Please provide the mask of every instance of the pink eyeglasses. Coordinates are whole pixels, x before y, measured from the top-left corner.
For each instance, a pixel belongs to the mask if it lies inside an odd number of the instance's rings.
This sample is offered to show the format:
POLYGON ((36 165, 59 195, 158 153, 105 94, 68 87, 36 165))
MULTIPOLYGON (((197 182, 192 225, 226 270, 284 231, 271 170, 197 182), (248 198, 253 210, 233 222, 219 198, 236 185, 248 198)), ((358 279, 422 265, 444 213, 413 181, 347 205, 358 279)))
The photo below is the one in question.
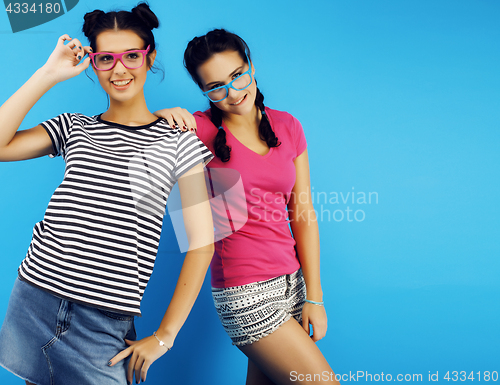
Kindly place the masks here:
POLYGON ((150 48, 149 44, 145 50, 133 50, 120 53, 109 53, 105 52, 91 53, 89 55, 95 68, 101 71, 107 71, 112 69, 116 65, 116 61, 120 60, 125 67, 129 69, 136 69, 141 67, 144 63, 145 58, 150 48))

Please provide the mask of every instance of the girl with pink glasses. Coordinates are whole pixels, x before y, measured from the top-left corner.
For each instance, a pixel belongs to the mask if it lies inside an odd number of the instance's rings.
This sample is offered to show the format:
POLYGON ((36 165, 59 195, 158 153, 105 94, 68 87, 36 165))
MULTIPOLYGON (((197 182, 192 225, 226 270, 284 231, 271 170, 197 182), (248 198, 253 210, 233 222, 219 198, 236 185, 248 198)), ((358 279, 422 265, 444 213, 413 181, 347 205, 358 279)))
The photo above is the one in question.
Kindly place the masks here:
POLYGON ((27 254, 20 267, 0 334, 0 364, 30 384, 83 385, 132 383, 134 370, 136 382, 145 380, 149 366, 170 349, 198 294, 213 253, 213 228, 202 166, 213 157, 197 136, 170 129, 166 121, 153 115, 146 106, 144 87, 148 73, 156 59, 155 41, 152 30, 159 25, 158 19, 146 4, 140 4, 131 11, 105 12, 97 10, 86 14, 83 29, 91 44, 85 47, 76 39, 63 35, 47 61, 0 109, 0 161, 15 161, 45 156, 62 156, 67 164, 64 179, 52 196, 42 221, 36 224, 27 254), (132 317, 141 314, 140 303, 154 266, 167 196, 178 181, 183 205, 197 207, 183 212, 190 245, 172 298, 163 318, 151 335, 136 341, 132 317), (109 108, 102 114, 91 116, 75 113, 65 113, 27 130, 17 131, 32 106, 53 86, 84 71, 91 63, 100 84, 109 97, 109 108))

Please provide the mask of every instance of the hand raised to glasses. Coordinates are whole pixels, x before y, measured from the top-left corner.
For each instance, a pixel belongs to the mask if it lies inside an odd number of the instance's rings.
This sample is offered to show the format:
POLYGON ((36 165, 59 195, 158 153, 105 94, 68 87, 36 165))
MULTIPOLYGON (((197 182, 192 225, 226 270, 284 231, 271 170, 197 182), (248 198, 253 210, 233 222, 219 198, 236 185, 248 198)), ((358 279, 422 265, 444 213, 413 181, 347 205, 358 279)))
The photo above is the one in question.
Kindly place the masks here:
POLYGON ((92 53, 92 49, 88 46, 83 47, 78 39, 72 39, 69 35, 65 34, 59 38, 55 48, 42 68, 47 76, 55 83, 62 82, 79 74, 89 66, 90 62, 90 57, 85 58, 82 63, 82 58, 88 53, 92 53), (70 43, 65 44, 66 40, 70 43))

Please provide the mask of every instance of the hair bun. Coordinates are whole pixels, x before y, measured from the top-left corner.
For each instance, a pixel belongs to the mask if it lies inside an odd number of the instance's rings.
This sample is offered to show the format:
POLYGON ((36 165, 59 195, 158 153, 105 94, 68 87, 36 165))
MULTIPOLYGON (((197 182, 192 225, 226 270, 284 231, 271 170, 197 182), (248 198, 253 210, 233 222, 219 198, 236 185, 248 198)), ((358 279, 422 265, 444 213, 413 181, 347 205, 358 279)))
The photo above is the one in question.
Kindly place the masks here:
POLYGON ((97 22, 102 15, 106 15, 104 11, 95 9, 97 10, 95 10, 84 15, 84 23, 82 29, 82 30, 86 37, 89 37, 97 22))
POLYGON ((130 11, 135 15, 151 30, 159 27, 159 21, 155 14, 151 10, 148 4, 144 3, 140 3, 130 11))

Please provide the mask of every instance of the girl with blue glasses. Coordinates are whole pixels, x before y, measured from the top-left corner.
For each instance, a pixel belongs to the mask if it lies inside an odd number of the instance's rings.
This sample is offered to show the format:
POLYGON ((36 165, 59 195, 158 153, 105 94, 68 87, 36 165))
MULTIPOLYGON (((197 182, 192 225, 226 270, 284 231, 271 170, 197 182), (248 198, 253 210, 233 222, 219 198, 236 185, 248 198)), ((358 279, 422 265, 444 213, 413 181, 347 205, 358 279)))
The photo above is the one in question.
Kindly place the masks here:
POLYGON ((308 378, 327 383, 337 383, 334 373, 315 343, 326 335, 327 321, 320 279, 319 248, 319 233, 310 193, 309 168, 306 140, 300 122, 290 114, 264 106, 264 97, 258 88, 254 77, 255 69, 247 44, 238 36, 223 30, 213 30, 205 35, 192 39, 184 53, 184 63, 191 76, 210 102, 210 109, 194 114, 195 124, 184 109, 161 110, 157 113, 174 123, 174 119, 183 126, 197 126, 197 135, 216 156, 208 166, 208 173, 212 176, 210 190, 220 192, 212 198, 216 235, 215 251, 211 266, 212 292, 215 306, 222 324, 233 342, 248 358, 247 385, 306 383, 308 378), (222 187, 233 186, 235 172, 243 182, 245 199, 243 207, 232 204, 235 199, 226 199, 222 188, 217 189, 217 181, 222 187), (244 210, 247 216, 243 227, 238 226, 244 210), (218 237, 218 227, 229 233, 218 237), (227 180, 217 180, 216 175, 227 175, 227 180), (223 201, 224 205, 218 208, 217 201, 223 201))

